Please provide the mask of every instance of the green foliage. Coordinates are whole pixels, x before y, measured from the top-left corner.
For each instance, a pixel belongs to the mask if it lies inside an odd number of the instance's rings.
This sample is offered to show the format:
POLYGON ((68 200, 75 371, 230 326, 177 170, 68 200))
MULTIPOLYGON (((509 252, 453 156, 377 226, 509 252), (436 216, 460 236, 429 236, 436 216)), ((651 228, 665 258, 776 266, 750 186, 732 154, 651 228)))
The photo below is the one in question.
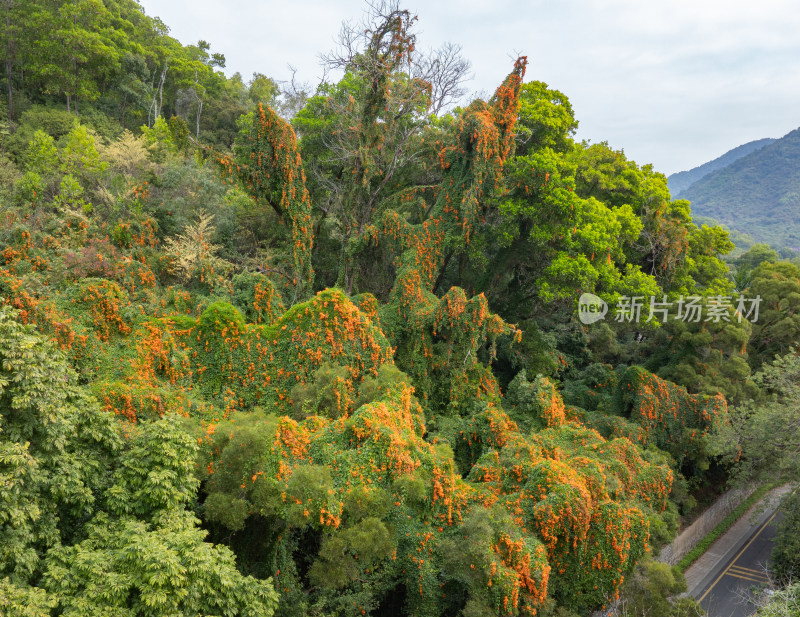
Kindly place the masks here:
POLYGON ((206 533, 196 526, 197 521, 186 512, 171 512, 158 515, 152 523, 129 518, 113 521, 99 515, 89 527, 86 539, 74 546, 56 548, 48 555, 44 583, 59 598, 58 609, 65 614, 146 616, 183 614, 187 615, 208 614, 257 617, 273 615, 278 598, 269 582, 241 576, 236 569, 234 556, 228 548, 204 543, 206 533))
POLYGON ((37 130, 28 145, 28 149, 25 162, 25 169, 30 172, 36 173, 42 176, 47 176, 53 174, 59 164, 59 159, 53 138, 48 134, 41 130, 37 130))
POLYGON ((641 427, 636 439, 644 445, 652 443, 671 454, 679 467, 690 465, 702 471, 708 468, 710 455, 708 449, 709 435, 728 424, 728 409, 726 399, 720 394, 713 396, 689 394, 684 388, 663 380, 638 367, 631 367, 620 377, 614 400, 614 412, 641 427))
MULTIPOLYGON (((734 478, 740 483, 755 481, 778 483, 796 478, 800 461, 797 456, 797 447, 800 442, 800 428, 796 410, 800 361, 793 351, 786 356, 778 357, 755 374, 754 379, 761 389, 761 396, 756 401, 749 401, 732 408, 730 424, 718 428, 712 442, 714 452, 738 463, 734 470, 734 478)), ((776 571, 783 577, 790 578, 798 573, 796 542, 798 526, 796 513, 797 497, 795 491, 784 501, 785 517, 779 528, 773 555, 776 571)))
POLYGON ((800 613, 800 584, 796 583, 792 583, 786 587, 777 591, 769 596, 758 609, 757 613, 758 617, 794 617, 800 613))
POLYGON ((16 181, 14 187, 14 201, 21 206, 36 207, 37 203, 41 203, 43 195, 46 185, 41 176, 34 172, 29 171, 16 181))
POLYGON ((465 66, 453 47, 428 57, 416 53, 412 14, 399 8, 349 32, 351 45, 327 57, 343 78, 321 86, 290 125, 282 119, 304 95, 286 97, 266 75, 224 77, 224 57, 203 40, 183 47, 134 2, 81 0, 63 8, 37 3, 24 32, 16 3, 7 12, 18 49, 9 78, 21 109, 29 99, 48 102, 19 114, 18 130, 2 142, 12 158, 0 161, 7 207, 0 216, 0 483, 0 611, 28 614, 194 615, 199 614, 360 615, 557 615, 573 617, 609 603, 630 573, 630 597, 652 594, 660 612, 673 614, 662 598, 680 587, 664 568, 635 563, 676 531, 676 505, 691 501, 682 472, 701 484, 713 454, 724 453, 725 395, 739 402, 762 391, 761 407, 742 406, 728 436, 754 470, 763 462, 737 430, 762 413, 769 429, 791 439, 789 363, 750 381, 750 366, 793 342, 792 329, 770 312, 794 309, 774 286, 799 278, 761 246, 739 258, 736 284, 721 258, 733 248, 726 229, 693 223, 688 201, 671 199, 663 176, 605 144, 574 144, 576 121, 567 97, 539 81, 522 84, 527 62, 522 56, 489 101, 474 101, 437 118, 465 66), (765 289, 767 320, 757 332, 746 322, 578 323, 575 301, 582 292, 598 293, 611 304, 624 296, 728 297, 745 283, 765 289), (436 72, 444 59, 456 63, 449 83, 436 72), (230 548, 209 544, 190 510, 201 516, 211 538, 230 548))
POLYGON ((777 356, 786 354, 792 346, 796 345, 800 339, 800 315, 797 310, 800 306, 800 267, 785 261, 774 263, 766 261, 752 271, 752 278, 747 290, 748 297, 754 298, 758 296, 761 300, 758 319, 753 325, 753 342, 751 346, 751 362, 754 367, 769 362, 777 356))
POLYGON ((17 585, 6 578, 0 580, 0 608, 7 617, 49 617, 53 608, 57 605, 57 600, 51 596, 44 590, 34 587, 17 585))
POLYGON ((800 360, 795 353, 776 358, 771 364, 765 365, 753 378, 763 393, 758 400, 745 402, 732 408, 729 424, 718 426, 714 434, 714 452, 723 455, 729 460, 741 461, 735 471, 742 482, 764 479, 779 481, 796 477, 800 462, 794 454, 796 444, 800 443, 800 426, 798 422, 795 405, 798 395, 798 377, 800 373, 800 360))
POLYGON ((0 607, 9 615, 49 615, 52 608, 60 613, 146 615, 215 613, 230 615, 271 615, 278 599, 269 582, 242 577, 235 568, 233 554, 226 548, 204 543, 205 533, 196 527, 197 521, 184 509, 194 497, 196 486, 194 457, 198 444, 173 416, 127 429, 125 436, 120 425, 77 384, 74 374, 51 344, 15 320, 16 315, 5 306, 0 307, 0 472, 5 488, 0 499, 0 520, 3 524, 0 569, 6 578, 0 583, 0 607), (38 588, 26 585, 38 581, 38 588))
POLYGON ((5 153, 0 153, 0 198, 9 200, 12 195, 12 190, 15 184, 21 175, 20 171, 17 167, 8 157, 5 153))
POLYGON ((169 133, 170 131, 171 142, 177 150, 187 154, 190 145, 189 138, 189 129, 184 119, 178 116, 173 116, 169 118, 168 123, 169 133))
POLYGON ((101 161, 95 138, 89 132, 85 126, 77 124, 66 137, 61 153, 61 168, 64 173, 73 175, 85 182, 96 178, 107 168, 107 164, 101 161))
POLYGON ((197 444, 190 434, 182 428, 178 417, 165 415, 161 420, 132 427, 126 441, 125 447, 118 457, 117 467, 112 475, 107 495, 107 510, 119 516, 132 515, 141 520, 148 521, 165 511, 170 512, 189 505, 196 491, 197 483, 194 474, 197 444))
POLYGON ((277 290, 272 281, 259 272, 243 272, 235 275, 232 281, 233 290, 232 301, 249 323, 273 325, 285 311, 285 307, 277 290))
POLYGON ((0 518, 4 521, 0 572, 16 581, 25 581, 38 570, 40 554, 55 545, 62 536, 70 537, 79 531, 79 524, 97 507, 106 482, 105 472, 120 447, 120 440, 112 419, 101 413, 95 401, 76 385, 75 375, 67 366, 62 355, 29 327, 21 325, 8 307, 2 306, 0 312, 0 401, 3 474, 8 480, 10 490, 4 491, 0 507, 0 518))
POLYGON ((54 198, 53 202, 59 209, 71 209, 82 210, 85 212, 91 212, 92 206, 82 198, 84 192, 83 188, 75 177, 70 174, 66 174, 61 180, 58 195, 54 198))
POLYGON ((394 540, 384 522, 377 517, 370 516, 340 531, 325 537, 317 559, 309 570, 309 578, 312 584, 335 589, 341 588, 353 583, 362 576, 390 559, 395 547, 394 540))
POLYGON ((781 506, 785 514, 779 524, 778 530, 771 556, 771 569, 779 581, 786 582, 797 580, 800 576, 800 493, 795 489, 785 499, 781 506))
POLYGON ((765 145, 698 180, 682 192, 680 196, 691 201, 693 209, 698 215, 711 217, 735 230, 749 234, 756 242, 765 243, 775 247, 797 247, 800 238, 794 215, 800 196, 796 175, 788 164, 797 154, 800 143, 800 130, 794 130, 783 137, 765 145))
POLYGON ((763 263, 768 262, 776 263, 779 259, 777 252, 765 244, 755 244, 743 253, 732 262, 735 269, 734 278, 734 282, 738 291, 742 292, 747 289, 752 281, 752 275, 754 270, 763 263))
POLYGON ((537 376, 533 383, 528 381, 524 369, 512 381, 507 388, 505 401, 510 407, 509 414, 525 433, 532 428, 538 430, 551 426, 557 426, 565 421, 565 412, 563 403, 552 382, 545 377, 537 376))
POLYGON ((679 594, 686 591, 686 584, 679 567, 672 568, 665 564, 646 558, 637 567, 632 576, 628 577, 621 591, 622 598, 615 613, 624 617, 643 617, 648 614, 657 617, 700 617, 706 613, 692 597, 680 597, 679 594))
POLYGON ((294 298, 303 299, 308 293, 313 277, 311 261, 311 252, 313 245, 310 198, 305 183, 305 177, 294 133, 291 127, 270 108, 264 108, 260 103, 257 112, 243 116, 240 122, 240 131, 234 146, 234 158, 220 157, 219 164, 227 174, 238 179, 259 207, 272 209, 282 218, 291 223, 292 282, 294 287, 294 298))
POLYGON ((270 438, 276 422, 275 418, 266 418, 261 414, 254 412, 238 419, 235 433, 232 426, 225 423, 210 426, 214 447, 217 453, 211 464, 210 450, 202 450, 205 464, 200 467, 210 474, 206 482, 207 498, 205 502, 205 516, 208 520, 220 523, 232 530, 243 529, 245 520, 254 508, 263 515, 277 512, 280 493, 276 494, 272 483, 258 477, 258 472, 265 467, 264 458, 270 448, 270 438), (256 485, 253 490, 251 503, 244 499, 246 495, 241 489, 242 484, 247 484, 248 480, 256 485))
POLYGON ((16 131, 3 140, 3 148, 9 152, 12 159, 21 166, 25 164, 28 158, 29 144, 35 138, 36 133, 40 131, 54 140, 58 140, 70 132, 75 125, 75 116, 63 110, 34 105, 22 113, 19 119, 19 124, 16 131))
POLYGON ((684 572, 708 550, 713 543, 723 535, 752 507, 761 500, 762 497, 775 486, 771 484, 765 484, 760 486, 754 491, 731 512, 712 530, 697 543, 679 562, 676 567, 680 572, 684 572))
POLYGON ((743 318, 741 322, 735 316, 729 321, 685 321, 672 319, 653 338, 653 347, 656 349, 645 364, 661 377, 681 385, 693 393, 711 395, 721 392, 730 400, 737 401, 752 397, 755 393, 750 377, 749 355, 748 350, 756 325, 743 318))
POLYGON ((565 403, 590 411, 611 409, 619 377, 611 365, 596 363, 586 367, 577 378, 565 380, 563 394, 565 403))
POLYGON ((348 415, 353 406, 352 382, 349 368, 345 366, 332 367, 329 363, 324 363, 314 374, 314 380, 308 384, 299 384, 292 389, 291 395, 294 405, 294 418, 302 419, 309 415, 320 415, 325 417, 334 418, 348 415))
POLYGON ((163 117, 159 116, 155 121, 152 126, 145 126, 141 127, 142 138, 143 142, 148 150, 153 161, 159 163, 165 162, 169 154, 177 152, 178 148, 173 138, 173 134, 168 123, 163 117))
POLYGON ((550 90, 544 82, 532 81, 522 86, 520 94, 519 123, 517 130, 518 155, 530 150, 538 150, 545 147, 561 152, 571 149, 570 138, 577 128, 579 122, 575 120, 571 104, 565 95, 557 90, 550 90))

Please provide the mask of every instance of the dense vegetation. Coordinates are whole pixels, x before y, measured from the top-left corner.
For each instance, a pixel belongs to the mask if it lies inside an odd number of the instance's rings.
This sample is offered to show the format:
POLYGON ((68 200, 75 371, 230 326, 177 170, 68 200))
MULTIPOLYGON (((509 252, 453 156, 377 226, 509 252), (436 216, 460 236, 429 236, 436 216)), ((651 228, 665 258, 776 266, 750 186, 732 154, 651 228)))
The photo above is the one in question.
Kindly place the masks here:
POLYGON ((736 147, 717 158, 689 170, 674 173, 668 176, 668 186, 672 195, 678 197, 693 184, 712 172, 726 167, 735 161, 775 141, 775 138, 764 138, 746 143, 736 147))
MULTIPOLYGON (((787 478, 796 473, 794 411, 800 270, 760 244, 737 258, 734 275, 722 258, 734 248, 725 230, 693 223, 688 201, 671 199, 664 176, 604 144, 575 143, 576 121, 567 96, 538 81, 524 81, 528 61, 520 56, 491 99, 454 108, 469 66, 453 46, 420 55, 411 14, 390 3, 375 7, 364 25, 343 29, 341 46, 325 59, 342 77, 308 94, 282 91, 265 76, 226 78, 218 69, 225 61, 204 43, 183 47, 132 1, 31 2, 4 3, 7 101, 0 157, 0 608, 6 615, 417 615, 583 615, 624 595, 625 611, 686 615, 693 603, 669 601, 684 585, 678 573, 648 558, 674 535, 680 518, 731 476, 747 481, 778 469, 787 478), (740 294, 761 294, 760 317, 683 320, 654 311, 649 300, 677 303, 693 295, 708 311, 740 294), (646 299, 640 320, 611 318, 584 326, 575 312, 582 293, 594 293, 618 308, 634 295, 646 299)), ((796 574, 796 518, 788 518, 778 551, 777 571, 796 574)))
MULTIPOLYGON (((711 170, 699 178, 691 178, 692 183, 682 188, 678 196, 691 201, 693 211, 699 216, 711 218, 742 234, 746 234, 757 242, 766 243, 778 248, 787 248, 796 253, 800 248, 800 230, 797 225, 797 211, 800 206, 800 176, 797 171, 800 158, 800 128, 779 139, 772 140, 731 162, 721 161, 722 166, 711 170)), ((679 186, 689 179, 676 176, 671 176, 679 186)), ((739 147, 748 148, 761 144, 765 139, 739 147)), ((727 155, 738 155, 743 152, 737 149, 727 155)))

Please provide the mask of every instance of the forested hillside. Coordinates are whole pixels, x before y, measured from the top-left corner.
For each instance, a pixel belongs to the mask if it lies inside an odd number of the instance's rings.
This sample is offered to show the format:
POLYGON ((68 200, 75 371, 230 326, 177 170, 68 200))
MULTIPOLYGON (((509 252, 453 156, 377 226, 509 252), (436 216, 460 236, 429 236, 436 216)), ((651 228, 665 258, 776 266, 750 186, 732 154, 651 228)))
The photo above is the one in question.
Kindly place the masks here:
MULTIPOLYGON (((6 100, 0 158, 0 551, 0 614, 12 616, 101 615, 385 616, 586 615, 645 585, 661 615, 695 614, 692 600, 667 600, 681 590, 680 575, 649 560, 674 535, 681 519, 735 478, 793 477, 798 429, 793 420, 800 269, 759 245, 738 259, 735 277, 722 259, 734 247, 723 228, 694 225, 688 201, 671 199, 665 176, 608 145, 575 142, 576 120, 567 96, 538 80, 524 55, 515 61, 489 100, 461 101, 469 65, 454 45, 422 54, 413 15, 393 4, 374 5, 364 25, 343 27, 341 44, 324 61, 343 76, 308 93, 283 90, 266 76, 226 78, 219 70, 225 59, 204 42, 184 47, 132 0, 14 1, 3 3, 6 100), (579 297, 592 293, 610 306, 606 318, 587 325, 579 317, 579 297), (703 318, 680 317, 689 300, 703 318)), ((781 574, 797 573, 797 522, 788 516, 777 561, 781 574)))
POLYGON ((668 186, 673 196, 678 197, 693 184, 712 172, 725 167, 737 160, 775 141, 773 138, 764 138, 749 142, 732 149, 719 157, 689 170, 673 173, 668 178, 668 186))
POLYGON ((800 210, 800 128, 706 175, 683 190, 679 196, 692 202, 692 212, 698 216, 709 217, 741 233, 750 235, 756 242, 766 243, 776 248, 788 248, 795 251, 800 250, 800 230, 797 223, 800 210))

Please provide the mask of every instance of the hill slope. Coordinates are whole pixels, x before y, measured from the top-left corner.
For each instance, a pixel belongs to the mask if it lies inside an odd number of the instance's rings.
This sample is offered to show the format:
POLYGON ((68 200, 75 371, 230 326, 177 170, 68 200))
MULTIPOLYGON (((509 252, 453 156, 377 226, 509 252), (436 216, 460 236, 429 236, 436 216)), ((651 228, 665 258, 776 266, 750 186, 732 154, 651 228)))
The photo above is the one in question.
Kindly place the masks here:
POLYGON ((692 201, 692 210, 695 215, 710 217, 727 225, 731 228, 751 235, 756 241, 778 246, 800 248, 800 135, 800 129, 796 129, 785 136, 737 160, 725 167, 712 172, 696 182, 679 196, 692 201))
POLYGON ((668 177, 668 187, 673 196, 678 196, 696 182, 714 171, 726 167, 735 161, 776 141, 772 138, 764 138, 741 145, 729 151, 717 158, 692 169, 675 173, 668 177))

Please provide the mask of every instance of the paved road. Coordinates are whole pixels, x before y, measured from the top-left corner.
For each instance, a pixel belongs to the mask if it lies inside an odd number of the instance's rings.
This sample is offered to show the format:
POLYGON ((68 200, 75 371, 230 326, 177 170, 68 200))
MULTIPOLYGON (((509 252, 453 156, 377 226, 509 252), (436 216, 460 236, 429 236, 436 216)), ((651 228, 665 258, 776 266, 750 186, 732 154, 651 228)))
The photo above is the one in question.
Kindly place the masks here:
POLYGON ((702 584, 693 593, 710 617, 746 617, 755 611, 756 606, 751 600, 758 591, 769 586, 769 581, 765 573, 778 523, 782 514, 778 512, 767 516, 730 554, 728 558, 721 560, 714 569, 705 576, 702 584))

